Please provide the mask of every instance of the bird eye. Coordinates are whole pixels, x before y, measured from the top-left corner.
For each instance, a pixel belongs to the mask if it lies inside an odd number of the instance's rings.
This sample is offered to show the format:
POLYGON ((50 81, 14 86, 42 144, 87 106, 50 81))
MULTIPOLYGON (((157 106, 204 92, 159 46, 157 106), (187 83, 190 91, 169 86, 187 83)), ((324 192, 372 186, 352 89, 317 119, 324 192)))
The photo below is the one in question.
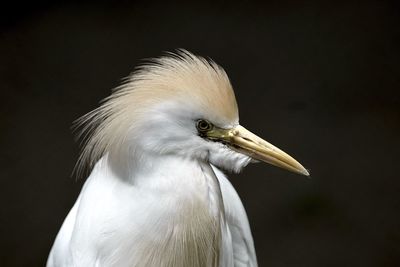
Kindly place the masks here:
POLYGON ((213 125, 209 122, 205 120, 201 119, 199 121, 198 119, 196 126, 199 132, 206 132, 212 129, 213 125))

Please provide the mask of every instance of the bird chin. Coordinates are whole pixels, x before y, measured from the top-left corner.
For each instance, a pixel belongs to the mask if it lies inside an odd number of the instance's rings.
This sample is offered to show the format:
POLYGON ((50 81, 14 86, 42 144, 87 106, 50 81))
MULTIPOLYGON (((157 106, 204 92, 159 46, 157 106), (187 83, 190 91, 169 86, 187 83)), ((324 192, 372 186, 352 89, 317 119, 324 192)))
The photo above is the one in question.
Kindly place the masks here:
POLYGON ((237 152, 230 149, 224 149, 224 150, 214 154, 211 154, 209 159, 210 163, 219 168, 229 172, 238 173, 252 161, 252 158, 244 154, 240 153, 237 152))

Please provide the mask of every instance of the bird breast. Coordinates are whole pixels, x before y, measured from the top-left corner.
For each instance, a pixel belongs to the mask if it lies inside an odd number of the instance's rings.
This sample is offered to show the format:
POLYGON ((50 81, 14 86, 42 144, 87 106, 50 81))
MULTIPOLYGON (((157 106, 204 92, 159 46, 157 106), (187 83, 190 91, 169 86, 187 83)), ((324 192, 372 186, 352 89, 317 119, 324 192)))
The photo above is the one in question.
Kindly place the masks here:
POLYGON ((187 159, 176 159, 172 157, 160 159, 151 159, 152 165, 139 171, 133 176, 129 188, 124 181, 124 188, 113 187, 119 194, 112 194, 122 200, 117 205, 125 205, 123 209, 119 208, 115 209, 111 219, 103 225, 108 225, 107 233, 112 233, 104 241, 103 251, 112 256, 108 261, 114 266, 134 266, 185 267, 190 266, 194 267, 219 266, 220 258, 222 231, 224 223, 224 210, 221 192, 218 181, 209 163, 195 161, 187 159), (116 244, 115 240, 122 241, 116 244), (118 219, 117 223, 111 222, 118 219))

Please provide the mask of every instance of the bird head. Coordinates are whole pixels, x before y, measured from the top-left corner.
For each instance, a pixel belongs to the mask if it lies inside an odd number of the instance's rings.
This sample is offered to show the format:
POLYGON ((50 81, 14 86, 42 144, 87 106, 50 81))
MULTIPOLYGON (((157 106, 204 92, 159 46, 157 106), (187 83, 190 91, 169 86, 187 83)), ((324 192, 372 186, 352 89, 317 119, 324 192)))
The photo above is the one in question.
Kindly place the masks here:
POLYGON ((155 155, 170 155, 197 160, 205 161, 226 170, 237 172, 253 160, 262 161, 304 175, 309 175, 306 169, 293 158, 281 150, 242 127, 239 123, 238 109, 234 93, 228 77, 223 69, 212 61, 194 55, 184 50, 180 50, 176 53, 171 53, 153 60, 137 69, 133 74, 129 76, 124 84, 115 90, 111 96, 107 98, 100 107, 81 118, 78 123, 83 126, 83 132, 88 136, 80 159, 81 163, 88 161, 93 164, 102 156, 107 153, 109 157, 129 159, 131 155, 150 154, 155 155))

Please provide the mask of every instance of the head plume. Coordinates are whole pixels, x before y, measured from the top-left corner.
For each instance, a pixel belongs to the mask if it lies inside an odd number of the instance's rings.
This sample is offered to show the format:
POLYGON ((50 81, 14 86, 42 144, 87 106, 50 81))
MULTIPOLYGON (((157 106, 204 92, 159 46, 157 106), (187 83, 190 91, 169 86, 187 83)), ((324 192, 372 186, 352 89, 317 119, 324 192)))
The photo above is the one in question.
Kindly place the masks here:
POLYGON ((188 100, 200 110, 213 110, 216 115, 214 121, 221 124, 238 123, 238 111, 235 96, 227 75, 223 69, 212 61, 196 56, 185 50, 179 50, 175 53, 169 53, 159 58, 153 59, 137 68, 125 81, 122 85, 116 88, 111 95, 102 102, 101 106, 78 119, 75 124, 80 130, 78 137, 84 140, 82 152, 77 164, 77 170, 78 174, 83 170, 84 166, 93 166, 105 153, 116 153, 120 151, 129 149, 133 144, 129 142, 136 133, 140 134, 139 126, 146 121, 146 116, 159 105, 173 101, 188 105, 188 100))

